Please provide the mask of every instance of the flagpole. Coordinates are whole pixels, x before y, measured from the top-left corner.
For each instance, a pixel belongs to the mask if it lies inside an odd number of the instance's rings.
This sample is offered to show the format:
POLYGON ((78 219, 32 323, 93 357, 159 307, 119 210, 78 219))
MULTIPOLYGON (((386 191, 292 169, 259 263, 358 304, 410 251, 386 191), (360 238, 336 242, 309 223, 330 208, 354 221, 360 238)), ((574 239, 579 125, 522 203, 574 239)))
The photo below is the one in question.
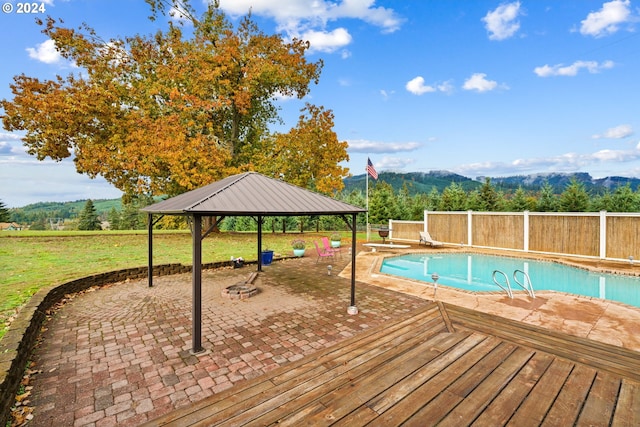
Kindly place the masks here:
POLYGON ((369 172, 368 168, 365 169, 366 181, 366 239, 368 243, 370 239, 369 213, 369 189, 368 191, 369 186, 368 181, 369 183, 369 172))

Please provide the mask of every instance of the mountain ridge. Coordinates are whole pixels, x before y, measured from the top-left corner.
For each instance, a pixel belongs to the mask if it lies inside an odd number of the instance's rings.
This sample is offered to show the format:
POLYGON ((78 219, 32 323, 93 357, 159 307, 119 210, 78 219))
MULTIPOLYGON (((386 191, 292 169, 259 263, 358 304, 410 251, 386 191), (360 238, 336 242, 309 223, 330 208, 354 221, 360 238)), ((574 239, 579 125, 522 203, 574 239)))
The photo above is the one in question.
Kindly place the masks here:
MULTIPOLYGON (((610 176, 602 178, 593 178, 589 173, 583 172, 565 173, 561 172, 539 173, 524 175, 515 175, 504 177, 477 176, 475 179, 444 170, 437 171, 400 173, 392 172, 380 172, 377 181, 383 181, 389 183, 397 192, 405 183, 409 185, 409 193, 414 194, 420 192, 430 192, 434 187, 440 192, 454 182, 461 185, 465 191, 473 190, 483 185, 486 178, 490 178, 492 185, 498 189, 507 192, 515 191, 519 187, 528 190, 536 190, 546 183, 550 185, 556 194, 562 193, 568 184, 574 179, 584 185, 586 190, 595 194, 600 194, 606 191, 613 191, 617 187, 629 184, 634 191, 640 184, 640 178, 635 178, 616 176, 610 176)), ((346 191, 357 189, 365 190, 366 173, 346 178, 344 182, 346 191)), ((376 182, 370 178, 370 184, 376 182)))

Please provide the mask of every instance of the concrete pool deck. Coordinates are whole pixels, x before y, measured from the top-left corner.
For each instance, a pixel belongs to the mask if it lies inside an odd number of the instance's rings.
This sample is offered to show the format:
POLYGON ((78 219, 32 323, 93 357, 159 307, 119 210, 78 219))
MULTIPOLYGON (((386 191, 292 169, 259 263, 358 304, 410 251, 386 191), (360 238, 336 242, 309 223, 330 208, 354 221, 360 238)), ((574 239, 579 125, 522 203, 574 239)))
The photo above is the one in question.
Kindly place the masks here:
MULTIPOLYGON (((640 352, 640 308, 612 301, 552 291, 536 291, 536 298, 532 299, 523 291, 514 291, 514 298, 510 299, 505 293, 479 294, 439 285, 434 298, 434 288, 432 284, 414 281, 384 274, 379 272, 383 257, 418 251, 414 249, 395 253, 363 252, 358 254, 356 264, 356 277, 358 281, 421 298, 445 302, 483 312, 593 340, 594 340, 640 352)), ((596 268, 608 272, 620 271, 629 274, 632 267, 640 270, 640 266, 631 266, 627 263, 606 262, 583 259, 571 259, 563 258, 565 262, 587 268, 596 268)), ((559 258, 532 254, 513 253, 514 256, 549 259, 559 258)), ((439 249, 419 250, 426 253, 461 251, 457 249, 439 249)), ((505 255, 505 252, 479 251, 475 249, 471 252, 482 252, 505 255)), ((347 269, 343 274, 350 273, 347 269)))

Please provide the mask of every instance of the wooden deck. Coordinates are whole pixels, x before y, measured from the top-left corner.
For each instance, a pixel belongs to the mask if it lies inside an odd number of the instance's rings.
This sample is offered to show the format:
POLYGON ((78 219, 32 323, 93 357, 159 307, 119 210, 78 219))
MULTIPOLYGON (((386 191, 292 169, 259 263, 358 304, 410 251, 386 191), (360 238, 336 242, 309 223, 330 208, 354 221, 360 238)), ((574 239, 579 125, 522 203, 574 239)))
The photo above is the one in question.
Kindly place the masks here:
POLYGON ((511 426, 554 425, 640 426, 640 353, 551 331, 458 307, 434 303, 425 309, 292 363, 258 378, 239 384, 224 392, 155 420, 147 425, 196 426, 283 425, 406 426, 443 425, 511 426))

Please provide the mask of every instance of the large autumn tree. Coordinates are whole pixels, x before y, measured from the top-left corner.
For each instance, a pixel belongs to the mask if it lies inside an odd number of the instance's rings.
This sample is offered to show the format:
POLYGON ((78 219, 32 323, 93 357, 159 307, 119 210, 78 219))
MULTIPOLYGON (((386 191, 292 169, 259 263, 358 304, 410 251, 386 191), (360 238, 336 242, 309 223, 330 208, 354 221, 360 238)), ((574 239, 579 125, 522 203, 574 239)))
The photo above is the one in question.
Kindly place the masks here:
POLYGON ((264 34, 248 15, 234 27, 214 1, 199 18, 187 0, 146 0, 151 7, 152 19, 178 11, 181 19, 169 22, 168 29, 149 36, 137 35, 121 39, 103 40, 87 25, 74 29, 65 28, 62 22, 49 18, 42 23, 43 33, 52 39, 61 55, 78 66, 81 71, 51 80, 42 80, 24 75, 16 76, 12 85, 13 99, 0 101, 4 110, 3 125, 7 131, 25 131, 23 142, 29 153, 40 159, 60 160, 73 156, 78 172, 103 177, 127 194, 178 194, 231 174, 252 169, 268 173, 274 172, 261 147, 278 151, 278 164, 288 165, 285 179, 326 192, 341 189, 346 170, 337 165, 348 158, 346 147, 326 125, 333 125, 333 114, 322 107, 307 105, 298 125, 288 134, 271 134, 269 126, 280 121, 277 97, 303 97, 308 94, 310 84, 318 81, 323 62, 309 62, 304 56, 310 44, 302 40, 285 41, 281 36, 264 34), (293 167, 301 158, 299 149, 287 149, 282 146, 301 148, 309 153, 301 164, 293 167), (312 182, 312 177, 323 181, 312 182))

